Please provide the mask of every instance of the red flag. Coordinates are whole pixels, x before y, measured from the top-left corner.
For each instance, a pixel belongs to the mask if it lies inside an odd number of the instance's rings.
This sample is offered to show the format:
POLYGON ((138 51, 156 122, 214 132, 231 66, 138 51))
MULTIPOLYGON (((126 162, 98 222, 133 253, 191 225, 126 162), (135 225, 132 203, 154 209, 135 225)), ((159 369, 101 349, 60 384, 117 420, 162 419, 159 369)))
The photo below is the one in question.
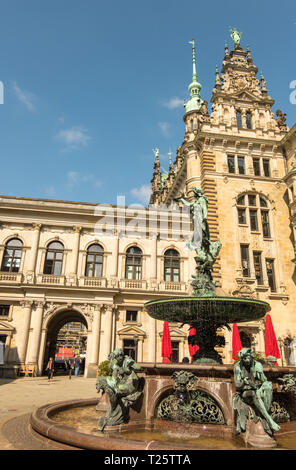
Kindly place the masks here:
MULTIPOLYGON (((271 356, 278 358, 282 357, 281 356, 278 345, 275 333, 272 322, 271 317, 268 313, 265 318, 265 355, 266 357, 271 356)), ((275 366, 278 366, 278 363, 276 361, 275 366)))
MULTIPOLYGON (((194 345, 188 344, 190 356, 191 356, 191 362, 192 364, 194 354, 199 350, 199 346, 198 345, 194 345)), ((190 326, 189 331, 189 336, 192 336, 196 334, 196 329, 192 326, 190 326)))
POLYGON ((172 348, 170 334, 168 321, 164 321, 163 333, 162 340, 162 358, 163 358, 162 362, 165 363, 171 363, 170 359, 172 355, 172 348))
POLYGON ((242 348, 241 340, 240 337, 238 327, 236 323, 233 323, 232 336, 232 358, 234 359, 238 354, 238 353, 242 348))

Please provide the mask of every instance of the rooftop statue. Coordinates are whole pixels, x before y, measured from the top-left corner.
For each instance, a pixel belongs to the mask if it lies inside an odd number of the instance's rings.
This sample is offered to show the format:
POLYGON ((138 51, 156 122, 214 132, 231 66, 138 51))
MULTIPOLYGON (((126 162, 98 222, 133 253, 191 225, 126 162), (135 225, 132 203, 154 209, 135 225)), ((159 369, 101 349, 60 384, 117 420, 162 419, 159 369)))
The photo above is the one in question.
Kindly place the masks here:
POLYGON ((155 156, 155 158, 158 158, 159 156, 159 150, 156 146, 156 148, 152 150, 155 156))
POLYGON ((234 379, 237 392, 233 395, 233 407, 238 413, 237 417, 236 432, 239 434, 246 431, 246 425, 249 418, 254 419, 255 422, 261 420, 264 429, 267 434, 272 436, 274 431, 278 431, 280 428, 276 422, 272 418, 269 413, 272 402, 272 383, 268 381, 264 373, 262 364, 254 359, 255 353, 249 348, 243 348, 239 353, 240 361, 234 365, 234 379))
POLYGON ((240 33, 235 29, 237 28, 231 29, 233 28, 228 29, 230 30, 230 34, 235 44, 235 45, 239 45, 240 44, 240 40, 242 36, 242 33, 240 33))
POLYGON ((101 432, 106 425, 112 426, 121 424, 127 420, 129 407, 141 396, 142 392, 140 384, 140 380, 136 373, 143 369, 129 356, 124 355, 123 349, 115 349, 108 357, 110 362, 109 367, 111 371, 111 376, 99 376, 96 382, 96 388, 98 392, 101 390, 109 395, 110 404, 105 416, 101 418, 98 423, 98 428, 101 432))

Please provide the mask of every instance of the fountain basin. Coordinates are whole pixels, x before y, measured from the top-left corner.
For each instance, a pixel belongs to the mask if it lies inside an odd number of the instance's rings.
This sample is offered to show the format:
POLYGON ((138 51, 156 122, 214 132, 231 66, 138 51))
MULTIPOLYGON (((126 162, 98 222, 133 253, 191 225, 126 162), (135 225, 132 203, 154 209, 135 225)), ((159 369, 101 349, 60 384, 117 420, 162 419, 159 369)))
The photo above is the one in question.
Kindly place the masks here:
POLYGON ((270 305, 266 302, 255 299, 234 297, 222 297, 182 297, 159 300, 155 300, 145 303, 145 307, 149 315, 153 318, 159 320, 173 322, 178 322, 191 324, 206 320, 211 320, 217 324, 236 323, 254 321, 264 317, 267 312, 270 311, 270 305))
MULTIPOLYGON (((117 426, 107 426, 102 434, 96 430, 99 417, 104 414, 107 406, 106 395, 101 398, 97 396, 92 399, 71 401, 48 404, 36 410, 31 416, 31 426, 36 432, 49 439, 81 449, 124 450, 132 449, 137 450, 214 449, 246 448, 245 443, 235 437, 235 415, 231 405, 233 394, 235 390, 233 379, 233 365, 208 365, 160 364, 148 364, 142 363, 143 371, 140 376, 146 381, 142 400, 130 409, 130 418, 128 423, 117 426), (157 410, 159 405, 164 398, 174 391, 174 382, 171 376, 174 371, 185 370, 195 373, 197 380, 197 388, 212 397, 222 410, 225 420, 225 425, 205 425, 188 422, 179 422, 157 419, 157 410)), ((281 430, 275 433, 275 438, 282 448, 295 448, 295 438, 292 444, 286 441, 290 435, 296 436, 296 421, 281 423, 281 430)), ((278 386, 278 378, 287 372, 296 375, 296 369, 289 367, 264 367, 264 372, 268 379, 272 381, 275 391, 278 386)), ((289 396, 294 413, 296 415, 294 396, 289 396)))

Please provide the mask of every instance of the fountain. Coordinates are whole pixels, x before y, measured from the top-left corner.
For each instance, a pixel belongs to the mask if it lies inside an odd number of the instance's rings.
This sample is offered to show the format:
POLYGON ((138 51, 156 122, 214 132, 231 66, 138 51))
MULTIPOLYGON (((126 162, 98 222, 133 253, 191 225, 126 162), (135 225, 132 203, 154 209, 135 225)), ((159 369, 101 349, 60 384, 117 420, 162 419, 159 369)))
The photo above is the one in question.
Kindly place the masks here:
POLYGON ((229 324, 254 321, 263 318, 270 308, 268 303, 256 299, 216 296, 216 286, 212 276, 213 267, 221 247, 220 241, 211 242, 207 217, 208 200, 200 189, 192 188, 194 199, 190 201, 181 196, 176 200, 190 206, 194 228, 192 240, 187 242, 188 248, 195 251, 196 272, 192 280, 193 296, 150 301, 144 305, 151 318, 187 324, 195 328, 197 334, 189 337, 190 342, 199 346, 191 364, 156 364, 147 363, 137 364, 120 350, 113 351, 110 355, 110 376, 97 378, 96 388, 104 393, 99 399, 70 402, 47 405, 32 414, 31 423, 34 430, 50 438, 76 447, 88 449, 150 449, 221 449, 253 447, 258 448, 275 448, 280 441, 274 434, 280 433, 288 432, 295 436, 296 402, 296 390, 295 369, 287 367, 276 367, 259 363, 250 349, 244 348, 239 354, 239 361, 232 365, 222 364, 222 359, 214 347, 223 345, 223 338, 217 334, 217 329, 223 327, 230 328, 229 324))

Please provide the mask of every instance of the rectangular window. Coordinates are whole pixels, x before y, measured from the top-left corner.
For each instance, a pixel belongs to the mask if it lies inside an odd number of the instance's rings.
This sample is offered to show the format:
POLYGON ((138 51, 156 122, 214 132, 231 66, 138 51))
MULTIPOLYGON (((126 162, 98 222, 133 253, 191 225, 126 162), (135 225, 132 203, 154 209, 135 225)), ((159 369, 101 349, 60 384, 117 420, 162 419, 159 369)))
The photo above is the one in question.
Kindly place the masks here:
POLYGON ((245 162, 244 157, 238 157, 238 168, 239 174, 245 174, 245 162))
POLYGON ((265 177, 269 177, 270 175, 270 168, 269 159, 263 159, 263 169, 264 175, 265 177))
POLYGON ((238 220, 239 224, 246 224, 246 209, 238 208, 238 220))
POLYGON ((262 285, 263 283, 262 265, 261 258, 261 253, 259 252, 253 252, 254 267, 255 271, 255 275, 258 285, 262 285))
POLYGON ((173 341, 171 342, 172 346, 172 353, 171 362, 174 363, 178 363, 179 361, 179 342, 177 341, 173 341))
POLYGON ((258 231, 258 223, 257 214, 257 210, 251 210, 251 208, 249 212, 250 214, 250 225, 251 231, 258 231))
POLYGON ((239 111, 236 112, 236 116, 237 126, 240 128, 242 128, 242 119, 241 112, 239 111))
POLYGON ((248 277, 250 276, 249 261, 249 249, 248 245, 241 245, 241 255, 242 273, 243 277, 248 277))
POLYGON ((132 359, 136 361, 137 359, 137 346, 136 342, 132 339, 124 339, 123 342, 123 349, 124 355, 130 356, 132 359))
POLYGON ((10 305, 0 305, 0 316, 9 316, 10 305))
POLYGON ((270 287, 271 292, 275 292, 276 290, 275 276, 274 269, 274 260, 270 259, 266 259, 266 266, 268 282, 270 287))
POLYGON ((259 176, 261 175, 260 166, 260 159, 258 158, 253 158, 253 166, 254 174, 255 176, 259 176))
POLYGON ((248 129, 252 129, 252 119, 251 112, 247 111, 246 114, 246 126, 248 129))
POLYGON ((263 237, 268 238, 270 238, 270 229, 269 222, 268 211, 265 211, 261 210, 262 229, 263 233, 263 237))
POLYGON ((138 313, 137 311, 133 311, 127 310, 126 313, 126 322, 135 322, 137 321, 137 317, 138 313))
POLYGON ((228 155, 228 169, 229 173, 235 173, 235 157, 231 155, 228 155))

